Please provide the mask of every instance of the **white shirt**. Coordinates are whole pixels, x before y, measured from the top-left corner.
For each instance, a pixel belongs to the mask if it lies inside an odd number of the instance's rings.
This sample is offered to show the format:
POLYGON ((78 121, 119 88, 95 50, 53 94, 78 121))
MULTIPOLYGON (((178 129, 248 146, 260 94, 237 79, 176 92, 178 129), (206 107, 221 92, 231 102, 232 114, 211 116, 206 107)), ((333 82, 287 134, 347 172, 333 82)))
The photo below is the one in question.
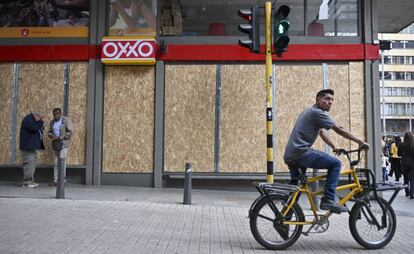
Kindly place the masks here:
POLYGON ((58 120, 60 121, 55 121, 53 127, 53 133, 56 137, 60 137, 60 128, 62 124, 62 119, 58 120))

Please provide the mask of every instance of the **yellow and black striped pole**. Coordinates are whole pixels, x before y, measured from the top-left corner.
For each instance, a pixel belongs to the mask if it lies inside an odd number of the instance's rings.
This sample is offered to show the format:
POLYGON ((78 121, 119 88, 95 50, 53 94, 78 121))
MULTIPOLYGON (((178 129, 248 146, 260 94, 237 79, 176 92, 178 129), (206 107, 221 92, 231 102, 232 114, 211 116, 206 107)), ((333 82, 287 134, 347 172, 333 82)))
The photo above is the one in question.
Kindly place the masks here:
POLYGON ((274 183, 273 168, 273 123, 272 125, 273 117, 273 113, 272 90, 272 82, 273 84, 272 75, 272 60, 271 29, 271 16, 272 6, 271 2, 266 2, 265 7, 265 20, 266 42, 266 80, 267 90, 266 103, 267 135, 267 183, 274 183))

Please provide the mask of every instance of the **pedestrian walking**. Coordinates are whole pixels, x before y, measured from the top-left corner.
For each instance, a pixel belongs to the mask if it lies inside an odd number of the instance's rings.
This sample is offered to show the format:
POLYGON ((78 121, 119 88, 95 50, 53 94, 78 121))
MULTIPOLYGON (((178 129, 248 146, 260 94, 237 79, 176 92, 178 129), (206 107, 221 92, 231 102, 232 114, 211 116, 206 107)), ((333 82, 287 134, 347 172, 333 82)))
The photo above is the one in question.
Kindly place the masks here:
POLYGON ((404 135, 404 142, 400 144, 398 151, 399 151, 399 155, 401 156, 401 162, 404 184, 407 184, 409 188, 405 189, 406 195, 406 196, 411 198, 409 199, 414 199, 414 138, 411 132, 406 132, 404 135))
POLYGON ((34 176, 36 167, 36 163, 38 150, 44 150, 43 136, 44 126, 44 113, 39 111, 34 112, 29 114, 24 117, 21 123, 20 132, 20 139, 19 146, 21 154, 22 159, 23 175, 23 187, 28 188, 34 188, 38 187, 38 184, 34 182, 34 176))
POLYGON ((389 166, 389 160, 387 156, 384 156, 386 155, 382 153, 382 174, 383 182, 389 181, 388 180, 388 170, 387 170, 389 166))
MULTIPOLYGON (((50 127, 48 133, 49 138, 52 140, 52 144, 54 161, 54 172, 53 181, 48 185, 52 186, 56 186, 58 178, 58 159, 66 159, 68 152, 70 144, 70 140, 73 134, 74 128, 72 122, 68 116, 62 116, 62 112, 60 108, 54 108, 52 112, 53 114, 53 118, 50 123, 50 127)), ((63 170, 65 178, 66 174, 66 163, 64 163, 64 168, 63 170)))
POLYGON ((399 180, 401 176, 401 158, 402 157, 398 156, 398 147, 401 143, 401 139, 399 136, 395 136, 391 145, 390 150, 390 158, 391 168, 389 176, 393 176, 394 173, 395 175, 395 181, 399 181, 399 180))

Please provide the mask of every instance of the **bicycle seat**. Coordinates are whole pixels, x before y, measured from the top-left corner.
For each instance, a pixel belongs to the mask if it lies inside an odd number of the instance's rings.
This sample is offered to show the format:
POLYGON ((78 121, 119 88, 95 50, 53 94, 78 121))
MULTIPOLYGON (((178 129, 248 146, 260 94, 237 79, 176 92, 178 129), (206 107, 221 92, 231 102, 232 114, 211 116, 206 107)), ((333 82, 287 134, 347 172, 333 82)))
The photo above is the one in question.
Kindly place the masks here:
POLYGON ((297 161, 291 160, 285 162, 289 169, 291 174, 291 180, 290 184, 293 185, 298 185, 299 181, 303 182, 307 180, 306 172, 307 168, 302 166, 297 161))

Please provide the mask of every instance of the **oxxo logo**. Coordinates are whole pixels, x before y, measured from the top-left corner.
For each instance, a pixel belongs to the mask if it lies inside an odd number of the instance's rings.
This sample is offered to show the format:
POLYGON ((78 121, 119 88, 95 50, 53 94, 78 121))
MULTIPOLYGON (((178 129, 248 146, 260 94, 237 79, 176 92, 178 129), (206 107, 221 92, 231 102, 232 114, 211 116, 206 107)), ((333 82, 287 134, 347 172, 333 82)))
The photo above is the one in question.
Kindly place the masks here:
POLYGON ((156 43, 154 39, 122 39, 122 37, 118 39, 111 38, 105 39, 104 38, 102 48, 102 62, 109 64, 155 64, 156 43))

